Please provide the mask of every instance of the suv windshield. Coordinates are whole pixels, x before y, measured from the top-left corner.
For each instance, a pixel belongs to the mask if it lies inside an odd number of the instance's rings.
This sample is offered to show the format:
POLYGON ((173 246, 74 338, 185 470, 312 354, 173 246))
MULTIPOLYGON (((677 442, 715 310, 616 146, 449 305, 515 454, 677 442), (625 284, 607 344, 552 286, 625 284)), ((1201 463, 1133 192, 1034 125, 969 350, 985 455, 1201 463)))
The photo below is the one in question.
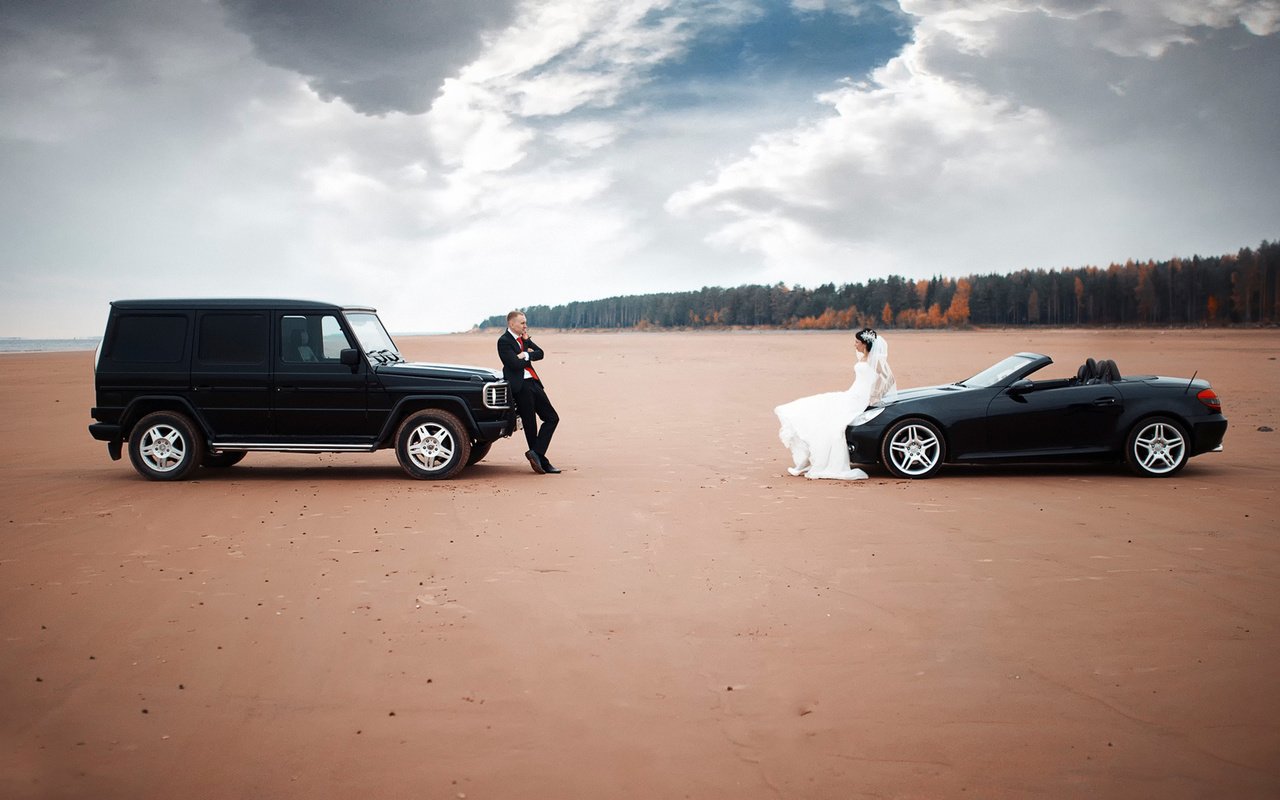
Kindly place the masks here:
POLYGON ((1007 358, 979 373, 958 383, 959 385, 971 388, 982 388, 994 386, 1002 382, 1007 376, 1024 367, 1029 363, 1030 359, 1015 355, 1007 358))
POLYGON ((345 316, 361 346, 366 354, 377 359, 383 363, 395 362, 404 360, 395 344, 387 332, 376 314, 360 312, 347 312, 345 316))

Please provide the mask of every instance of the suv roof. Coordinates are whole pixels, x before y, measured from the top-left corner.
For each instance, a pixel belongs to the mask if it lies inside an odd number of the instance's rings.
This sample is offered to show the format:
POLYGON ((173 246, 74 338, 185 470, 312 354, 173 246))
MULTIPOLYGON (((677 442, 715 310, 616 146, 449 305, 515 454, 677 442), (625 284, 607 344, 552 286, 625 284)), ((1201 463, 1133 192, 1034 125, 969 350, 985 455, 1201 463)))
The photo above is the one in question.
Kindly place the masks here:
POLYGON ((182 298, 180 299, 137 299, 112 301, 110 305, 119 309, 154 310, 227 308, 246 309, 314 309, 376 312, 374 308, 368 306, 350 305, 339 305, 323 302, 292 299, 248 298, 182 298))

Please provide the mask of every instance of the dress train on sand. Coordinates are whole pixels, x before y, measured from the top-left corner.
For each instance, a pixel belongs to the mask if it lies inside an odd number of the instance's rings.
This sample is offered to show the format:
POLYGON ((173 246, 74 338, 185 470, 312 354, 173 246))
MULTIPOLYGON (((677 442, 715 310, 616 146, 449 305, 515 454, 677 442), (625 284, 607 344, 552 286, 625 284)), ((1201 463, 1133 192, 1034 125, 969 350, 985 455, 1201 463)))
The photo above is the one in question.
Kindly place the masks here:
POLYGON ((869 373, 870 367, 865 360, 855 364, 855 380, 848 390, 804 397, 774 408, 781 424, 779 435, 782 442, 791 452, 794 465, 787 470, 792 475, 803 475, 812 479, 859 480, 868 478, 867 472, 850 466, 845 433, 846 426, 867 406, 870 394, 870 379, 860 379, 859 374, 869 373))
POLYGON ((791 452, 794 465, 787 470, 790 474, 814 479, 861 480, 868 478, 866 471, 851 466, 845 434, 847 426, 872 403, 891 401, 896 395, 896 382, 888 363, 888 346, 883 337, 877 337, 867 357, 856 362, 853 382, 847 390, 804 397, 776 407, 775 412, 781 424, 779 435, 782 442, 791 452))

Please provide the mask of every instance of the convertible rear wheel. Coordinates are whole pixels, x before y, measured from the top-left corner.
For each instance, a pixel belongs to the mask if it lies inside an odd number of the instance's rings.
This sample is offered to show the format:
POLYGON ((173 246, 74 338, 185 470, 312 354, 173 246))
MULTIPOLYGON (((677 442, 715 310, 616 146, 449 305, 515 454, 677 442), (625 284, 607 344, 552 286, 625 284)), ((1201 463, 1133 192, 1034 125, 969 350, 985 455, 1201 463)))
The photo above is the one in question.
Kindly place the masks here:
POLYGON ((1143 477, 1167 477, 1179 472, 1189 459, 1189 446, 1187 434, 1181 425, 1173 419, 1162 417, 1153 417, 1140 421, 1130 433, 1126 444, 1125 457, 1129 468, 1136 474, 1143 477))
POLYGON ((904 478, 928 478, 935 474, 945 460, 945 443, 939 429, 931 422, 921 419, 904 419, 893 424, 882 441, 881 450, 881 461, 893 476, 904 478))

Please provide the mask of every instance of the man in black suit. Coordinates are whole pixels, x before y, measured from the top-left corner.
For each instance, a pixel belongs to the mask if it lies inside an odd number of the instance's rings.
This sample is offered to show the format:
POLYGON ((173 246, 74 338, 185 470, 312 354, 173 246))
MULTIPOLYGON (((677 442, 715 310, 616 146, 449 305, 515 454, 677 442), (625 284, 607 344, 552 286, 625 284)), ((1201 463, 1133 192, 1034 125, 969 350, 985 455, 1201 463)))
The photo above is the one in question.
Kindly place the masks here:
POLYGON ((498 339, 497 350, 503 365, 503 377, 508 382, 520 416, 529 448, 525 455, 534 471, 539 474, 560 473, 546 458, 546 453, 559 419, 531 362, 544 359, 544 353, 527 335, 527 321, 524 312, 512 311, 507 316, 507 329, 498 339), (539 429, 538 418, 543 422, 539 429))

